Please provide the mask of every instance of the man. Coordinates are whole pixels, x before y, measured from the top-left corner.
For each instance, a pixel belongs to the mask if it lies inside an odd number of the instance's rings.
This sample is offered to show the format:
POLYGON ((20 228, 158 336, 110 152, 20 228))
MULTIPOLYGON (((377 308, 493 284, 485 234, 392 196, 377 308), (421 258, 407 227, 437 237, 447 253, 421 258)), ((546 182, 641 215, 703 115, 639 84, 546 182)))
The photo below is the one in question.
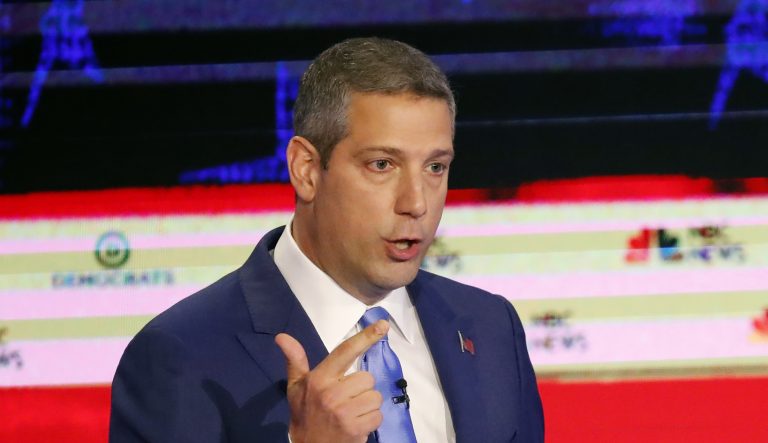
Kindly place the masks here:
POLYGON ((418 270, 441 218, 447 191, 448 170, 453 157, 455 103, 445 75, 421 52, 396 41, 371 38, 347 40, 323 52, 304 73, 295 107, 295 134, 287 148, 288 169, 296 195, 296 209, 291 224, 265 235, 243 267, 169 309, 148 324, 127 347, 113 382, 110 441, 115 442, 304 442, 543 442, 542 410, 520 320, 511 305, 503 298, 418 270))

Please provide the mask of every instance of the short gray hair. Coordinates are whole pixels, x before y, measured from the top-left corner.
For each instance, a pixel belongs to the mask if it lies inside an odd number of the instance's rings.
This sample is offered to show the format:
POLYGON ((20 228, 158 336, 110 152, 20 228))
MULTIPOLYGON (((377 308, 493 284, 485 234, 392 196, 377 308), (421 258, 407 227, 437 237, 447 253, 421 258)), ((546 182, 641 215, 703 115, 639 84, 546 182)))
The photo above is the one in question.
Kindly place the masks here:
POLYGON ((391 95, 409 93, 417 96, 441 99, 447 103, 452 119, 455 120, 456 110, 455 100, 446 76, 424 53, 402 42, 374 37, 370 38, 355 38, 343 41, 322 52, 311 64, 302 76, 299 91, 294 107, 294 133, 307 139, 318 149, 323 167, 327 167, 333 149, 347 134, 347 109, 352 92, 386 94, 391 95))

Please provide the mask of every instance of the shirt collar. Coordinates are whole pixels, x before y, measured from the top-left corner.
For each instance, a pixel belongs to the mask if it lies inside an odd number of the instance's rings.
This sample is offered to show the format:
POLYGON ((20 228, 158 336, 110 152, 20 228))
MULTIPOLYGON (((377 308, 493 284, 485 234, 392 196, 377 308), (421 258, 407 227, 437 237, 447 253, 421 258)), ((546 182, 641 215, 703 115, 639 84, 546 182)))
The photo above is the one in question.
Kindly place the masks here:
MULTIPOLYGON (((297 298, 313 324, 326 348, 330 351, 343 341, 369 307, 345 291, 327 274, 319 268, 300 250, 291 233, 292 219, 285 228, 274 249, 274 261, 292 291, 297 298)), ((413 343, 417 325, 415 308, 405 288, 401 287, 392 291, 381 301, 373 306, 381 306, 389 312, 392 320, 393 330, 402 335, 409 343, 413 343)))

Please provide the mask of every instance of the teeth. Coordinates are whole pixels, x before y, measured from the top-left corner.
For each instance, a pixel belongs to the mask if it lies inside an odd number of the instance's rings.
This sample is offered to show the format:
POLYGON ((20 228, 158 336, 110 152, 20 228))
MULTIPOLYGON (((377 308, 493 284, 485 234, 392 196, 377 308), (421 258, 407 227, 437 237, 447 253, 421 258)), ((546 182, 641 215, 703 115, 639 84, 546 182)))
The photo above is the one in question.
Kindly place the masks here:
POLYGON ((404 250, 409 248, 410 242, 408 241, 399 241, 395 243, 396 248, 400 250, 404 250))

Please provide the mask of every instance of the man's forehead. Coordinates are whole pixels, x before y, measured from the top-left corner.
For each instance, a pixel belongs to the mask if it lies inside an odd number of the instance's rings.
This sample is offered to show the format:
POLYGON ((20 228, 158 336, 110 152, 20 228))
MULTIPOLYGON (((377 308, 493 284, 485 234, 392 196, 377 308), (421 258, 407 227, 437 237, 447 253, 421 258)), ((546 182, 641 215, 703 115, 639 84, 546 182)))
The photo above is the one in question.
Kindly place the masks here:
POLYGON ((410 93, 393 94, 371 93, 353 93, 346 110, 347 132, 356 124, 365 124, 367 130, 374 130, 383 127, 386 123, 395 121, 399 118, 426 117, 430 123, 439 124, 446 123, 450 129, 451 139, 453 135, 453 119, 447 102, 443 99, 426 96, 421 96, 410 93), (368 121, 375 118, 374 122, 368 121), (369 127, 373 123, 374 128, 369 127))

